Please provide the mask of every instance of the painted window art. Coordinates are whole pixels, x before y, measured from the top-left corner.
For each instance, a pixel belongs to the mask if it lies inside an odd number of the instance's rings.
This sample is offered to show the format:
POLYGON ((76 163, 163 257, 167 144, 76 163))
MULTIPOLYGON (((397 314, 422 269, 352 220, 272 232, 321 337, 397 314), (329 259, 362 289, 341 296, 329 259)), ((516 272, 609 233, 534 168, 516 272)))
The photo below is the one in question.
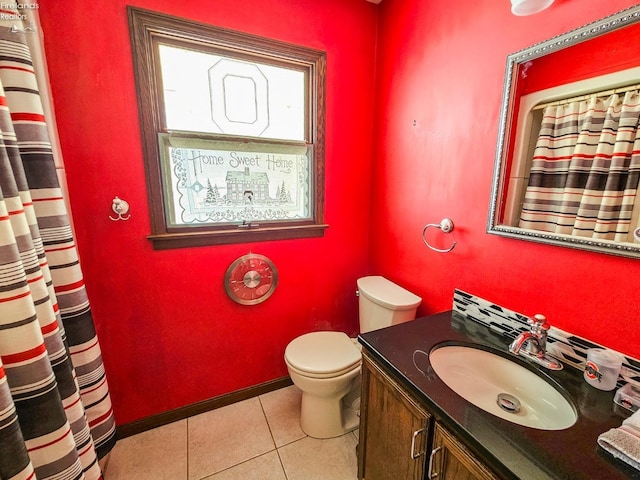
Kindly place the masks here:
POLYGON ((249 225, 267 221, 307 220, 311 218, 310 163, 309 149, 305 146, 282 146, 232 142, 205 141, 172 135, 162 135, 160 139, 163 153, 163 177, 166 181, 167 213, 170 226, 214 224, 230 224, 249 225))
POLYGON ((196 51, 160 44, 159 51, 167 129, 172 130, 202 132, 297 141, 305 141, 305 76, 304 71, 258 62, 252 62, 203 51, 196 51))

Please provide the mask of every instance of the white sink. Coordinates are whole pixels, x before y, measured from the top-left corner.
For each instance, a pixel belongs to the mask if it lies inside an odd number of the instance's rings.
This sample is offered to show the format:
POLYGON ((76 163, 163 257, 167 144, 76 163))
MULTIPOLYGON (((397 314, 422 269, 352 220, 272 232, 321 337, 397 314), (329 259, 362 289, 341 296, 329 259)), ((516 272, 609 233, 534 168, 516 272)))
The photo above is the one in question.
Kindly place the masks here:
POLYGON ((436 346, 429 354, 431 366, 440 379, 456 393, 471 403, 492 414, 514 423, 543 430, 561 430, 572 426, 577 420, 576 408, 553 385, 526 368, 506 358, 478 348, 455 345, 446 345, 440 347, 436 346))

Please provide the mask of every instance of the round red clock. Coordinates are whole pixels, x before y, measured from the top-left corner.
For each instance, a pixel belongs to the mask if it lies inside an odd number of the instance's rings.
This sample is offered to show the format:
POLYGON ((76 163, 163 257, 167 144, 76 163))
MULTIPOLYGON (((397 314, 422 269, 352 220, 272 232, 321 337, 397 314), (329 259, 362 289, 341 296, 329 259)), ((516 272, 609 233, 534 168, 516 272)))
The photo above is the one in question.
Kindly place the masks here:
POLYGON ((224 282, 226 291, 230 298, 236 302, 243 305, 253 305, 261 303, 270 297, 273 293, 277 285, 278 277, 277 269, 271 260, 263 255, 251 253, 240 257, 233 262, 228 268, 225 275, 224 282))

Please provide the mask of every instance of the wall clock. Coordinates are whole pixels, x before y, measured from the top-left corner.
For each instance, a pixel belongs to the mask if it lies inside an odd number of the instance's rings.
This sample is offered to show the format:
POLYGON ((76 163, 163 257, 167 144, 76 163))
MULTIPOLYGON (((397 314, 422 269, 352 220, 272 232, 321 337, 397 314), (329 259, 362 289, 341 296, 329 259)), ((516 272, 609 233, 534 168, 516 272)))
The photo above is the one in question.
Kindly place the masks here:
POLYGON ((236 259, 228 268, 225 275, 224 282, 226 291, 229 297, 236 302, 243 305, 256 305, 268 299, 273 293, 277 285, 278 277, 277 269, 271 260, 265 256, 257 254, 250 253, 236 259))

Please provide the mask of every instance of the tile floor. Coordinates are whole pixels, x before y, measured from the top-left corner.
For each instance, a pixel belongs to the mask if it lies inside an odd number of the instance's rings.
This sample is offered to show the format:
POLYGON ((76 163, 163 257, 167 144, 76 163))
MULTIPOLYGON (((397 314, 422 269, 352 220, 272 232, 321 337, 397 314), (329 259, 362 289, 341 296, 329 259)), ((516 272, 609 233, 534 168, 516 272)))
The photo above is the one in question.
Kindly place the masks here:
POLYGON ((112 452, 106 468, 105 480, 355 480, 357 476, 356 445, 358 441, 356 431, 333 439, 319 440, 306 436, 299 426, 300 392, 294 385, 182 420, 120 440, 112 452))

